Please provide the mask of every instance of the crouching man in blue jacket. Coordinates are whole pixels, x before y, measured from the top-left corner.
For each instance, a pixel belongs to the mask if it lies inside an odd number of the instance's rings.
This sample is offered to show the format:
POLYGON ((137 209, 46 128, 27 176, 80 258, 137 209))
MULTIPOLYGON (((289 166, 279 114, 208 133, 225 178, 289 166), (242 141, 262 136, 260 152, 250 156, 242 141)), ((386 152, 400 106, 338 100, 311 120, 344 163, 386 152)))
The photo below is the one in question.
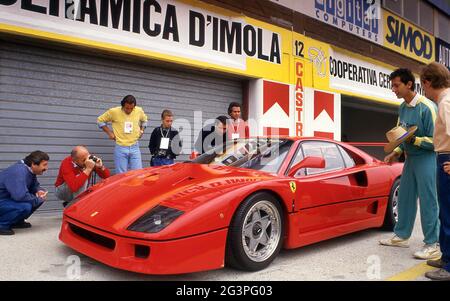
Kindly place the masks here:
POLYGON ((12 228, 30 228, 31 224, 25 221, 37 209, 43 204, 47 197, 47 192, 41 188, 36 176, 41 175, 48 169, 49 156, 45 152, 39 151, 34 151, 24 159, 12 165, 0 172, 0 235, 14 235, 12 228))

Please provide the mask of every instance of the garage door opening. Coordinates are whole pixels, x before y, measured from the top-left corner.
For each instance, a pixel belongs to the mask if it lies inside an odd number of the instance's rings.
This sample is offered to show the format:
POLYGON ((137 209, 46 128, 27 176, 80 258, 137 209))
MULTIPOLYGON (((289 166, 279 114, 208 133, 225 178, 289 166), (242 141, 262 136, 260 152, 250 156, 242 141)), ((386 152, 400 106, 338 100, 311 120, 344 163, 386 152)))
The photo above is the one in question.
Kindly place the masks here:
POLYGON ((398 117, 398 107, 393 105, 384 104, 350 96, 342 95, 341 123, 342 141, 347 142, 361 142, 367 144, 366 146, 357 146, 378 159, 383 160, 385 155, 382 144, 386 142, 386 138, 385 133, 396 125, 398 117))

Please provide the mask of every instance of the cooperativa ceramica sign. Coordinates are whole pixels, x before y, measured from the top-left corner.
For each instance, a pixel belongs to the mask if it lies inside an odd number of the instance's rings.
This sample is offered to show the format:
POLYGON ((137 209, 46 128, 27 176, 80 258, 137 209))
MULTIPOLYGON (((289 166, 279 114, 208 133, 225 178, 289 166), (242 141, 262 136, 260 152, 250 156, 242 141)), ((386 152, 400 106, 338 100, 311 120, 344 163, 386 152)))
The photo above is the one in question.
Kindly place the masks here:
MULTIPOLYGON (((391 102, 400 103, 404 100, 399 100, 391 90, 390 74, 394 71, 394 67, 391 68, 382 66, 354 57, 345 54, 330 48, 328 61, 329 65, 330 88, 342 91, 344 94, 345 91, 360 95, 382 99, 391 102)), ((416 78, 416 91, 422 94, 419 78, 416 78)))
POLYGON ((220 15, 199 8, 175 1, 163 0, 6 0, 0 0, 0 27, 11 26, 33 30, 39 35, 47 33, 90 40, 95 42, 99 42, 151 51, 157 53, 244 70, 246 69, 246 58, 252 58, 276 64, 281 64, 281 36, 277 33, 247 23, 241 18, 220 15))

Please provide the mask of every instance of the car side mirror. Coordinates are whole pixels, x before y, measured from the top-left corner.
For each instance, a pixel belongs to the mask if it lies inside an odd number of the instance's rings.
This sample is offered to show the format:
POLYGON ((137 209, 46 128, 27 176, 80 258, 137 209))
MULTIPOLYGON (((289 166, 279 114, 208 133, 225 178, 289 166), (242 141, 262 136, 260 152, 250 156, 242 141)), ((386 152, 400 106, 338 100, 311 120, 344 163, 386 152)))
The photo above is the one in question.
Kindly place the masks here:
POLYGON ((319 157, 310 156, 305 158, 290 169, 288 176, 293 177, 294 177, 299 170, 303 168, 325 168, 325 162, 324 158, 320 157, 319 157))

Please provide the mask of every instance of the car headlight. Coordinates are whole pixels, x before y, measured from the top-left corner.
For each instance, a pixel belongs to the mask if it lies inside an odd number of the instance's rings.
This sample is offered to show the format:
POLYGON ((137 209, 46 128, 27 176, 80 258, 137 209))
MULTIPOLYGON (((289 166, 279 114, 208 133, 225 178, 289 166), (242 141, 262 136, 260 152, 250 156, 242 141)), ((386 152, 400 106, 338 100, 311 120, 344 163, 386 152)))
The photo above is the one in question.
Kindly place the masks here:
POLYGON ((184 211, 164 206, 158 205, 137 220, 127 228, 127 230, 139 232, 156 233, 164 229, 180 216, 184 213, 184 211))

